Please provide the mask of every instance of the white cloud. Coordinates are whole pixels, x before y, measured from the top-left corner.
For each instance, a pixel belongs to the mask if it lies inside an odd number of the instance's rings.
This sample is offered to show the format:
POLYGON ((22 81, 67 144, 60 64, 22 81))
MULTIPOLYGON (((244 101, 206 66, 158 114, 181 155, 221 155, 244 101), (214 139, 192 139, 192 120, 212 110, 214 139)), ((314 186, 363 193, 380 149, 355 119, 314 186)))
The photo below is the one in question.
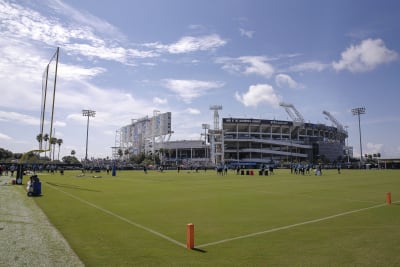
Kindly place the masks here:
POLYGON ((267 58, 263 56, 244 56, 237 58, 218 58, 215 62, 219 64, 223 64, 223 69, 229 72, 247 74, 245 75, 253 74, 261 76, 266 78, 270 78, 273 74, 275 70, 273 66, 269 63, 267 58))
POLYGON ((315 61, 309 61, 311 62, 306 62, 292 66, 290 68, 291 71, 296 72, 311 71, 315 71, 320 72, 326 69, 330 65, 315 61))
POLYGON ((11 140, 13 139, 9 136, 5 134, 0 133, 0 140, 11 140))
MULTIPOLYGON (((7 123, 11 122, 23 125, 30 125, 39 126, 40 124, 40 120, 39 116, 36 117, 26 114, 15 112, 1 111, 0 109, 0 121, 7 123)), ((53 123, 53 127, 65 127, 66 123, 62 121, 54 119, 53 123)), ((50 125, 50 114, 48 118, 46 117, 44 122, 45 126, 45 127, 50 125)))
POLYGON ((208 35, 197 37, 189 36, 185 36, 176 42, 171 44, 163 44, 159 42, 147 43, 143 44, 144 47, 155 49, 160 52, 167 52, 173 54, 191 53, 192 52, 213 50, 217 48, 226 45, 227 41, 222 39, 219 35, 215 34, 208 35))
POLYGON ((213 81, 186 80, 181 80, 167 79, 163 81, 165 82, 164 86, 170 90, 175 93, 187 103, 191 103, 192 99, 199 97, 206 94, 209 90, 222 87, 224 84, 223 82, 213 81))
POLYGON ((164 105, 168 103, 167 99, 164 98, 164 99, 158 97, 154 97, 153 99, 153 103, 156 104, 164 105))
POLYGON ((243 36, 244 36, 251 39, 253 36, 253 34, 256 32, 252 31, 246 30, 242 28, 239 28, 240 35, 243 36))
POLYGON ((187 36, 183 37, 177 42, 173 44, 166 46, 168 51, 173 54, 188 53, 196 51, 201 51, 212 50, 226 44, 226 41, 220 38, 220 36, 216 34, 198 37, 187 36))
POLYGON ((2 111, 0 109, 0 121, 6 122, 10 122, 11 121, 29 125, 35 125, 39 126, 40 123, 39 118, 38 118, 28 115, 16 112, 12 112, 2 111))
POLYGON ((200 110, 192 108, 188 108, 187 107, 186 112, 193 115, 197 115, 201 113, 200 110))
POLYGON ((82 43, 67 43, 63 45, 63 49, 64 49, 71 53, 83 55, 89 58, 95 57, 101 59, 107 60, 111 60, 123 63, 127 62, 126 53, 126 49, 119 47, 109 47, 104 44, 82 43))
POLYGON ((0 3, 0 19, 3 21, 1 26, 3 38, 8 41, 18 39, 27 40, 26 43, 33 41, 41 42, 47 46, 60 46, 65 51, 70 54, 82 55, 90 59, 96 58, 106 60, 116 61, 125 64, 132 65, 135 58, 146 58, 158 56, 158 53, 151 51, 142 51, 121 45, 115 37, 121 36, 116 28, 102 20, 89 14, 84 14, 79 11, 73 9, 60 1, 53 2, 49 1, 57 11, 71 15, 67 18, 76 20, 69 23, 67 19, 62 23, 58 20, 54 18, 50 19, 43 16, 37 12, 28 8, 16 4, 0 3), (96 29, 101 31, 102 34, 113 34, 112 40, 106 40, 96 34, 96 29))
POLYGON ((298 89, 302 87, 301 85, 291 78, 292 77, 286 74, 279 74, 275 76, 275 81, 278 86, 282 88, 287 87, 291 88, 292 89, 298 89))
POLYGON ((384 44, 383 40, 379 39, 367 39, 362 41, 359 45, 353 45, 348 48, 343 52, 341 53, 341 57, 340 61, 332 63, 333 68, 338 71, 344 70, 348 70, 352 72, 364 72, 372 70, 376 68, 377 66, 391 62, 398 58, 398 54, 396 51, 390 50, 384 44))
POLYGON ((87 68, 79 66, 74 65, 70 65, 59 63, 58 72, 59 77, 68 80, 76 80, 89 79, 99 75, 107 71, 106 70, 106 69, 99 67, 91 68, 87 68))
POLYGON ((281 100, 281 96, 277 95, 272 86, 271 86, 267 84, 259 84, 255 85, 251 85, 248 91, 245 93, 241 95, 237 92, 235 93, 235 97, 236 99, 247 107, 248 106, 256 107, 260 104, 263 103, 267 103, 274 107, 278 107, 281 100))
POLYGON ((125 38, 118 29, 106 21, 95 16, 89 13, 82 10, 77 10, 63 2, 59 0, 48 1, 48 3, 53 9, 59 13, 71 18, 79 24, 82 25, 88 25, 95 29, 103 34, 112 35, 113 38, 125 38))

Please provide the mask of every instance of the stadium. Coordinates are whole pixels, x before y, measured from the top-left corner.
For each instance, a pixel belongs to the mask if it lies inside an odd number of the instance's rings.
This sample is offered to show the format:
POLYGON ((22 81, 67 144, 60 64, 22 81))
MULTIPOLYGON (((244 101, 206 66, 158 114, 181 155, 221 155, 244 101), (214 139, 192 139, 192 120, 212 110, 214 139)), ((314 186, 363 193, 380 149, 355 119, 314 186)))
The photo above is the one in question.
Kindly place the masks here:
POLYGON ((322 158, 331 162, 342 159, 346 154, 347 149, 345 145, 345 141, 347 137, 347 133, 335 127, 322 124, 315 124, 309 123, 297 124, 292 121, 270 120, 234 118, 224 118, 222 122, 224 146, 224 159, 226 163, 247 164, 263 164, 289 162, 315 162, 322 158))
POLYGON ((288 164, 298 162, 314 163, 319 162, 340 162, 347 158, 352 157, 352 147, 346 146, 347 130, 329 112, 323 111, 324 116, 332 122, 332 126, 319 123, 307 123, 292 104, 280 103, 292 120, 278 120, 247 118, 222 118, 220 123, 218 110, 222 110, 222 106, 211 105, 210 109, 214 111, 214 129, 207 124, 202 125, 204 132, 200 134, 202 140, 185 140, 169 141, 170 137, 174 133, 171 128, 172 113, 162 113, 155 111, 154 116, 131 121, 132 123, 123 127, 117 131, 116 142, 113 148, 113 155, 117 156, 117 151, 122 149, 130 154, 141 153, 159 155, 165 165, 213 166, 224 164, 231 166, 259 166, 265 164, 288 164))

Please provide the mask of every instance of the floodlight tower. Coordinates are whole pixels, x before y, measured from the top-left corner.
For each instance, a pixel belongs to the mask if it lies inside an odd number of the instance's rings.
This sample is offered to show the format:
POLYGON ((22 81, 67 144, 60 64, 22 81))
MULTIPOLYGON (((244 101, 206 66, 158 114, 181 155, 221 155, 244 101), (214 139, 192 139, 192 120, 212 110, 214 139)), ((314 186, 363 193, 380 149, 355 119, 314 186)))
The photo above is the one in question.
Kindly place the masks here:
POLYGON ((365 114, 365 107, 356 107, 358 108, 354 108, 351 110, 353 115, 357 115, 358 116, 359 132, 360 150, 360 167, 363 163, 363 159, 362 144, 361 132, 360 117, 361 114, 365 114))
POLYGON ((96 111, 90 110, 82 110, 82 115, 86 117, 87 117, 87 128, 86 143, 86 147, 85 162, 87 162, 88 148, 88 140, 89 124, 89 117, 95 117, 96 111))
POLYGON ((214 110, 214 130, 219 130, 219 117, 218 110, 222 110, 222 106, 220 105, 212 105, 211 107, 210 105, 210 110, 214 110))
MULTIPOLYGON (((347 158, 347 163, 350 163, 350 159, 348 141, 348 134, 346 138, 347 138, 346 150, 347 158)), ((347 134, 348 131, 346 130, 350 127, 346 125, 344 127, 347 134)))
POLYGON ((210 129, 210 125, 208 124, 202 124, 202 129, 204 129, 204 136, 205 140, 204 144, 205 148, 205 156, 207 162, 207 157, 208 159, 207 154, 207 130, 210 129))
POLYGON ((214 128, 213 130, 209 130, 210 136, 210 145, 211 149, 210 158, 214 160, 212 161, 216 164, 220 164, 224 162, 224 158, 223 131, 219 129, 219 117, 218 110, 222 110, 222 106, 220 105, 212 105, 211 107, 210 105, 210 110, 214 110, 214 128))

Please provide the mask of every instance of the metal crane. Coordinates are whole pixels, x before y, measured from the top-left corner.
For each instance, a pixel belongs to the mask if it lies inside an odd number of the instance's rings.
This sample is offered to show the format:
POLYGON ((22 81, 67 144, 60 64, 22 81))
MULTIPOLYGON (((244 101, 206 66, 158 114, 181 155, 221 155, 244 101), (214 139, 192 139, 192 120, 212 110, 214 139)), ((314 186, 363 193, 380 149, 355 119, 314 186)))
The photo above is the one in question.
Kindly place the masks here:
POLYGON ((324 110, 322 113, 327 116, 328 119, 337 127, 338 131, 342 132, 346 132, 346 131, 343 125, 329 112, 324 110))
POLYGON ((282 102, 278 104, 286 109, 285 110, 293 121, 294 122, 301 123, 299 124, 304 124, 305 121, 303 117, 300 113, 294 106, 295 105, 288 103, 282 102))

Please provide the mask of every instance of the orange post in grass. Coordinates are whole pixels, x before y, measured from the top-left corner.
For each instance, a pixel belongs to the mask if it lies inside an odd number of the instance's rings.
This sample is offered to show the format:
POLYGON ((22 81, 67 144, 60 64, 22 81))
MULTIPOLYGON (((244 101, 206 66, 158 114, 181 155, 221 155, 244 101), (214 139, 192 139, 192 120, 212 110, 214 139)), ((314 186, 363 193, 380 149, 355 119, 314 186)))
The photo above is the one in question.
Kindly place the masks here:
POLYGON ((194 249, 194 224, 190 223, 191 224, 187 224, 187 249, 194 249))
POLYGON ((392 193, 388 192, 386 194, 386 200, 387 204, 389 204, 390 205, 392 201, 391 200, 391 194, 392 193))

